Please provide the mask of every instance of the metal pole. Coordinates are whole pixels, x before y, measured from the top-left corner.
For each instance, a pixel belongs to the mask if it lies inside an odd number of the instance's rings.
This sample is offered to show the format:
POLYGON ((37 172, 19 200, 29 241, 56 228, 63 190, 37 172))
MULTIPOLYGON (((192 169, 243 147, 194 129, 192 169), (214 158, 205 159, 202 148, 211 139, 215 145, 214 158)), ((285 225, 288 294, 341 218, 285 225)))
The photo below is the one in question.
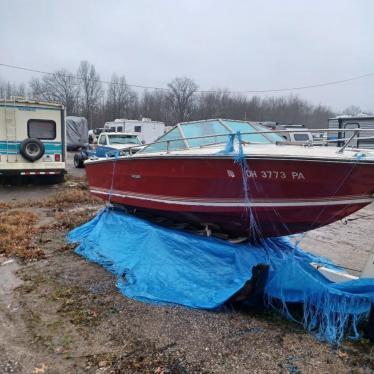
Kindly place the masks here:
POLYGON ((355 130, 351 137, 347 140, 345 144, 336 152, 339 153, 343 153, 344 149, 346 148, 353 138, 357 136, 358 132, 359 131, 355 130))

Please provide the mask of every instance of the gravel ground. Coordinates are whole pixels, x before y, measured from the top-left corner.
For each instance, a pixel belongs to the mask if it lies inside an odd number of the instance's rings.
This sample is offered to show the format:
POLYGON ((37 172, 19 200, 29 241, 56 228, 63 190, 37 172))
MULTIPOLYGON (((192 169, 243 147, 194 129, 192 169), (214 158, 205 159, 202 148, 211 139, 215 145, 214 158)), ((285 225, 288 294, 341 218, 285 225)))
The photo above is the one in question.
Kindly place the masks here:
MULTIPOLYGON (((126 298, 117 291, 114 277, 101 267, 88 262, 76 255, 64 240, 68 226, 54 226, 51 221, 58 214, 64 214, 68 217, 78 210, 76 204, 63 207, 28 208, 26 203, 24 210, 31 209, 39 215, 39 222, 49 225, 33 239, 45 255, 40 261, 23 262, 0 257, 0 373, 244 373, 371 373, 374 369, 374 346, 364 340, 355 344, 346 340, 339 349, 319 342, 296 324, 286 321, 273 312, 238 311, 228 308, 215 312, 202 311, 173 306, 169 307, 149 305, 126 298)), ((361 270, 371 245, 371 234, 373 230, 373 216, 344 224, 339 222, 307 234, 302 243, 303 247, 316 253, 329 256, 342 265, 361 270)), ((14 195, 18 202, 27 202, 27 189, 14 195)), ((353 217, 371 214, 374 208, 370 206, 353 217)), ((31 190, 30 194, 34 200, 35 193, 45 197, 49 193, 31 190)), ((80 211, 88 211, 92 206, 79 204, 80 211)), ((69 187, 65 184, 51 190, 51 194, 58 190, 69 187)))

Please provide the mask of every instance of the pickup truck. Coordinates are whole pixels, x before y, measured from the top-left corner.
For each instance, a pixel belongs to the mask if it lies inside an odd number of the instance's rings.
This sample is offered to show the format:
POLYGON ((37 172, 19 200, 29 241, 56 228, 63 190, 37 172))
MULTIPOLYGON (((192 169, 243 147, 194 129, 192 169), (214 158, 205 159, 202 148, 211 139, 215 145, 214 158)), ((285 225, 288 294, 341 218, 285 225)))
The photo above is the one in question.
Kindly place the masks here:
POLYGON ((98 139, 97 144, 91 145, 85 149, 78 153, 74 155, 74 164, 76 168, 84 168, 84 161, 91 157, 97 157, 101 158, 110 155, 110 152, 115 150, 124 152, 131 147, 133 153, 143 148, 142 143, 139 138, 137 134, 128 133, 108 132, 102 132, 98 139))

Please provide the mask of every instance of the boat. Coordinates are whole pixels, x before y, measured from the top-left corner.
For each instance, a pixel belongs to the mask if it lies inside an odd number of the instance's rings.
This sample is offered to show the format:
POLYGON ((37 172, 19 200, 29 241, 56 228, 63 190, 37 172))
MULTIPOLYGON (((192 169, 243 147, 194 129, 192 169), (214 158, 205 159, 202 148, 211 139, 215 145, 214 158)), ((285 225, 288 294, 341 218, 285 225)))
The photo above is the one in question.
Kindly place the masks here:
POLYGON ((159 216, 212 228, 236 235, 250 235, 254 226, 261 237, 270 237, 300 233, 338 221, 371 203, 374 199, 374 154, 369 150, 362 150, 349 147, 349 143, 359 130, 352 130, 343 147, 313 145, 313 143, 293 144, 285 140, 280 131, 272 131, 254 122, 219 119, 180 123, 155 141, 134 154, 128 152, 112 157, 87 160, 85 166, 89 187, 92 194, 112 203, 123 206, 130 212, 148 212, 159 216))

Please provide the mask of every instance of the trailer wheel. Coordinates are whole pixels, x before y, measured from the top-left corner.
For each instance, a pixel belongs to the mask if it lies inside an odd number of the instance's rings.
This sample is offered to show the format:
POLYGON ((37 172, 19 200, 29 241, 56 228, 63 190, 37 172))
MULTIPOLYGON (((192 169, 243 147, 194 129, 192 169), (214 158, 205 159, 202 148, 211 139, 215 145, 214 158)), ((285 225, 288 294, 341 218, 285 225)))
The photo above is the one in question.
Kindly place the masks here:
POLYGON ((42 157, 45 152, 45 148, 43 143, 38 139, 34 138, 30 138, 23 140, 20 144, 20 152, 23 157, 27 160, 33 162, 38 160, 42 157))
POLYGON ((84 161, 80 155, 81 154, 75 154, 74 157, 74 166, 77 168, 83 168, 84 166, 84 161))

